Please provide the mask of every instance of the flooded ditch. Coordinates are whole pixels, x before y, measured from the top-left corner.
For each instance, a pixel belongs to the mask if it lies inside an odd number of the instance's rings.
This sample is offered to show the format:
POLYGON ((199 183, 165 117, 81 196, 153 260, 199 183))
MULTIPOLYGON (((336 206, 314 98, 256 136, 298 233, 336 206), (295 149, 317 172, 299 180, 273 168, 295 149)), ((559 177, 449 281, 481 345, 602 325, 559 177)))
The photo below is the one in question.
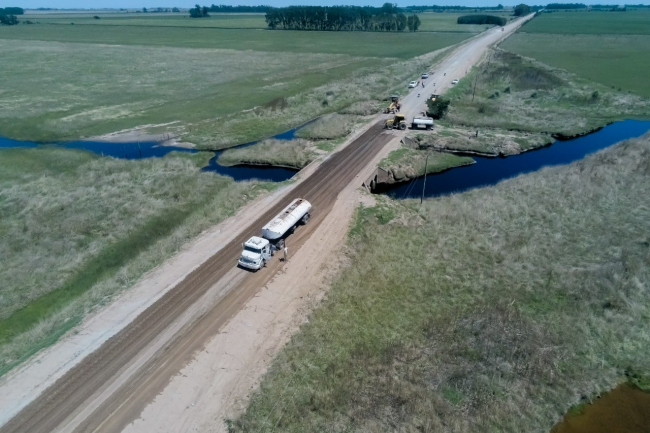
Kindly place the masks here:
MULTIPOLYGON (((589 154, 608 147, 622 140, 639 137, 650 130, 650 121, 625 120, 608 125, 597 131, 587 135, 565 140, 559 140, 548 146, 533 150, 517 155, 492 158, 471 155, 476 160, 475 164, 452 169, 439 173, 427 175, 424 191, 424 197, 432 197, 461 192, 477 187, 493 185, 505 179, 537 170, 545 166, 567 164, 580 159, 589 154)), ((396 199, 416 198, 421 197, 424 183, 424 177, 420 177, 408 182, 389 185, 378 185, 373 192, 386 194, 396 199)))
MULTIPOLYGON (((158 142, 129 142, 79 141, 60 143, 42 143, 16 140, 0 137, 0 148, 35 148, 41 146, 56 146, 68 149, 77 149, 90 151, 98 155, 124 159, 144 159, 154 157, 163 157, 172 152, 196 153, 201 150, 176 146, 166 146, 158 142)), ((235 181, 258 180, 280 182, 291 178, 298 170, 281 167, 254 165, 245 165, 225 166, 218 164, 217 160, 226 149, 216 151, 205 151, 215 154, 201 171, 209 171, 232 177, 235 181)), ((298 127, 271 137, 282 140, 292 140, 298 130, 316 120, 315 119, 298 127)), ((233 147, 237 148, 246 147, 256 144, 258 140, 233 147)))
POLYGON ((559 423, 551 429, 551 433, 650 433, 650 394, 629 383, 624 383, 598 398, 589 404, 584 404, 570 410, 559 423))

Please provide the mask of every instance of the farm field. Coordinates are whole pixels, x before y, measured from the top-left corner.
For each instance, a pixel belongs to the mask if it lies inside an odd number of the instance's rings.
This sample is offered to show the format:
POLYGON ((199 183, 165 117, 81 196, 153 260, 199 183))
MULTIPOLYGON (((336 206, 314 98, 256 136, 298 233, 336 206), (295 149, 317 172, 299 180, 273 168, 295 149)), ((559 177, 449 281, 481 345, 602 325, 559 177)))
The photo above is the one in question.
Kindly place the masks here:
POLYGON ((163 27, 204 27, 238 29, 266 29, 267 26, 263 14, 213 14, 207 19, 190 19, 187 13, 163 13, 157 14, 127 13, 88 13, 62 14, 30 14, 28 10, 22 19, 32 21, 39 24, 78 25, 140 26, 163 27), (94 19, 96 15, 100 19, 94 19))
POLYGON ((650 67, 650 52, 647 48, 650 43, 650 12, 642 11, 629 11, 618 13, 608 13, 604 12, 592 13, 583 12, 542 14, 531 21, 500 45, 504 49, 526 56, 534 58, 549 65, 567 70, 586 78, 616 89, 620 89, 650 98, 650 87, 647 83, 647 72, 650 67))
POLYGON ((553 167, 464 193, 425 201, 395 202, 380 196, 375 207, 359 209, 356 224, 352 227, 345 258, 351 262, 334 282, 328 296, 276 358, 243 415, 228 422, 231 432, 280 430, 285 432, 326 431, 333 426, 339 431, 549 431, 571 406, 587 401, 625 380, 625 374, 644 374, 650 358, 650 334, 648 330, 650 269, 647 265, 650 234, 650 210, 640 198, 649 196, 650 134, 641 139, 628 141, 567 166, 553 167))
POLYGON ((346 43, 349 35, 336 32, 299 32, 238 29, 126 26, 117 31, 113 27, 96 25, 37 25, 0 28, 0 56, 14 60, 0 64, 4 87, 0 99, 0 134, 15 139, 43 141, 72 140, 146 125, 175 124, 148 128, 155 132, 171 132, 201 147, 219 148, 266 137, 292 128, 321 114, 341 109, 355 101, 380 98, 425 65, 411 60, 408 67, 398 62, 463 41, 472 33, 453 33, 355 34, 355 44, 346 43), (396 65, 400 75, 367 79, 367 75, 386 70, 389 65, 396 65), (356 92, 332 94, 336 89, 354 84, 356 92), (271 114, 251 122, 250 109, 258 114, 271 114), (284 113, 287 107, 294 110, 291 114, 284 113))
MULTIPOLYGON (((490 61, 476 67, 445 95, 451 99, 449 111, 443 121, 455 126, 522 131, 569 136, 586 133, 612 122, 629 118, 644 119, 650 118, 650 100, 585 79, 580 76, 497 48, 490 56, 490 61)), ((480 140, 475 140, 474 144, 479 151, 481 147, 480 140)))
POLYGON ((0 279, 2 283, 0 291, 0 375, 74 326, 90 311, 108 303, 118 293, 131 287, 143 274, 175 253, 189 240, 205 229, 230 216, 242 205, 262 191, 259 184, 245 182, 237 183, 230 178, 197 170, 211 157, 210 153, 172 154, 165 157, 136 161, 99 157, 89 152, 46 147, 27 149, 0 149, 0 247, 0 279))

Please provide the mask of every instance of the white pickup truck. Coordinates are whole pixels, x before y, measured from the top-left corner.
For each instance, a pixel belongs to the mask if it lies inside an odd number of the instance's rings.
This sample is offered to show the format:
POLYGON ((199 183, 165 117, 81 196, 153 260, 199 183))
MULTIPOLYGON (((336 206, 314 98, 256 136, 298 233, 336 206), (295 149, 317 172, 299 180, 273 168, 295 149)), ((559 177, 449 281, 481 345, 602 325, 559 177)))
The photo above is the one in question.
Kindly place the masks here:
POLYGON ((286 237, 293 233, 297 225, 306 224, 310 217, 311 204, 304 199, 298 198, 293 201, 262 228, 262 237, 254 236, 244 243, 242 253, 238 261, 238 265, 247 269, 256 270, 263 268, 273 255, 275 251, 284 248, 286 237))

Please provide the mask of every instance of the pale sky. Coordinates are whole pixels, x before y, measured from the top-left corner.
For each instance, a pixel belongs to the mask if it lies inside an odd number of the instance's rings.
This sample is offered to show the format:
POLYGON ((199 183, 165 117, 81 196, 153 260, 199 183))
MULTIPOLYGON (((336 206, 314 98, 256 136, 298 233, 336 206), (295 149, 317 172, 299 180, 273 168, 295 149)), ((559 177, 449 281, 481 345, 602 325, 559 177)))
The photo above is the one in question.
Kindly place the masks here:
MULTIPOLYGON (((120 8, 138 9, 144 7, 179 7, 183 8, 192 7, 197 3, 204 5, 218 4, 241 5, 252 5, 267 4, 272 6, 305 5, 363 5, 380 6, 387 0, 277 0, 269 1, 259 0, 255 1, 243 0, 232 2, 228 1, 206 0, 201 1, 191 0, 0 0, 0 7, 15 6, 22 7, 26 9, 43 7, 50 8, 83 9, 120 8)), ((523 2, 529 4, 546 4, 550 2, 581 2, 577 0, 548 0, 526 1, 520 0, 516 1, 498 0, 493 2, 488 0, 454 0, 444 1, 408 0, 397 2, 398 6, 425 5, 437 4, 442 5, 479 6, 496 6, 499 2, 506 6, 510 6, 523 2)), ((649 0, 628 0, 628 3, 639 4, 648 4, 649 0)), ((616 2, 604 0, 601 4, 616 4, 616 2)), ((586 4, 596 2, 591 1, 586 4)))

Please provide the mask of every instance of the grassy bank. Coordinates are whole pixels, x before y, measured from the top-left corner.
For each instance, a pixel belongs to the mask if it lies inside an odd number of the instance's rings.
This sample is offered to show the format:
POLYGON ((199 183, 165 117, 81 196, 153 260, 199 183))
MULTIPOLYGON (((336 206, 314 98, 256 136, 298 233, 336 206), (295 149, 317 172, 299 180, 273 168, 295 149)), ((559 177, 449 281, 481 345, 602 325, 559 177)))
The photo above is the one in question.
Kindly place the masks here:
POLYGON ((627 91, 650 98, 650 88, 647 84, 647 71, 650 67, 650 52, 647 48, 650 43, 650 10, 636 10, 622 13, 592 12, 562 12, 542 14, 526 24, 515 34, 502 43, 501 47, 525 56, 532 57, 549 65, 567 70, 611 88, 627 91))
POLYGON ((568 136, 588 132, 611 122, 628 118, 650 118, 650 100, 613 89, 559 69, 552 68, 536 61, 502 50, 497 50, 490 55, 490 59, 474 69, 446 94, 452 101, 445 120, 451 124, 547 133, 560 133, 568 136))
POLYGON ((330 140, 343 138, 350 134, 355 126, 362 120, 353 115, 332 113, 321 117, 312 123, 302 128, 295 133, 297 137, 313 140, 330 140))
POLYGON ((132 286, 141 275, 175 253, 184 243, 202 230, 223 220, 258 192, 258 187, 214 174, 200 172, 198 167, 206 162, 207 154, 181 154, 139 161, 131 161, 97 157, 87 152, 53 148, 7 149, 0 151, 0 231, 3 241, 0 245, 0 257, 3 264, 0 273, 0 373, 5 371, 30 354, 53 341, 90 311, 108 302, 117 293, 132 286))
POLYGON ((218 159, 218 164, 229 166, 241 164, 266 165, 280 166, 299 169, 303 168, 316 158, 317 154, 317 150, 313 143, 302 139, 286 140, 266 139, 254 145, 241 148, 229 149, 223 152, 218 159))
POLYGON ((414 202, 392 202, 385 198, 378 207, 360 211, 347 252, 350 264, 334 283, 328 297, 275 360, 244 414, 230 423, 231 431, 513 431, 548 431, 570 406, 618 384, 626 370, 650 372, 650 301, 650 211, 644 198, 650 196, 650 135, 640 140, 628 141, 568 166, 554 167, 458 195, 426 200, 423 208, 414 202))
POLYGON ((555 141, 550 135, 539 133, 529 133, 489 128, 474 129, 450 126, 438 122, 433 130, 425 133, 409 133, 409 138, 413 139, 421 149, 431 148, 442 151, 465 153, 474 153, 484 156, 505 156, 514 155, 550 144, 555 141))
POLYGON ((428 151, 417 150, 406 147, 401 147, 400 149, 392 151, 386 158, 382 159, 378 165, 382 169, 387 171, 389 178, 387 183, 403 182, 427 174, 437 173, 452 168, 473 164, 474 160, 470 157, 453 155, 453 154, 434 151, 428 151))

